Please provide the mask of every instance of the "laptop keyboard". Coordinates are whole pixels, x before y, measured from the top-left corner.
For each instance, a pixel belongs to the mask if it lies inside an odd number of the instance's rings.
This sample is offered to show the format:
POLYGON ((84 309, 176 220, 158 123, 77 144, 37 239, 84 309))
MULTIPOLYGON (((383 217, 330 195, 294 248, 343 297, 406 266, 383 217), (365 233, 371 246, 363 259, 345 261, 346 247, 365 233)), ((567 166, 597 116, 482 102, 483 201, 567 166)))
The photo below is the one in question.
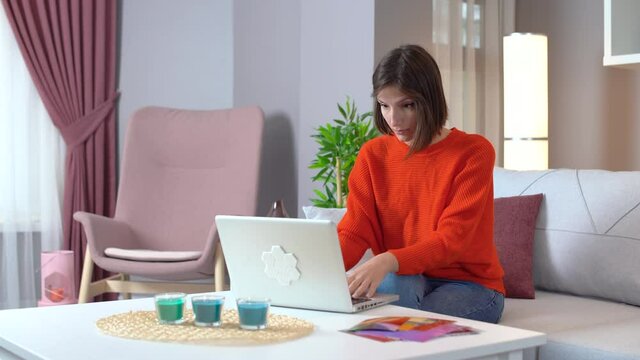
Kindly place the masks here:
POLYGON ((371 298, 363 297, 356 297, 358 298, 352 297, 351 300, 352 300, 352 304, 354 305, 371 300, 371 298))

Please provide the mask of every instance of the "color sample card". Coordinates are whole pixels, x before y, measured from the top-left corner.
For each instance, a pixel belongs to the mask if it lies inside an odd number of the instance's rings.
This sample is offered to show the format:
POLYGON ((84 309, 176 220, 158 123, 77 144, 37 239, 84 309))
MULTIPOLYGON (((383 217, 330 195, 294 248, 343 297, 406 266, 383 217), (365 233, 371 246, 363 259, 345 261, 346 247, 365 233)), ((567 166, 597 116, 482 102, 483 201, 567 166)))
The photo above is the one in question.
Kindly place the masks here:
POLYGON ((468 334, 474 334, 478 332, 470 327, 455 324, 453 320, 448 320, 418 317, 380 317, 366 320, 349 329, 342 331, 381 342, 400 341, 407 341, 424 342, 444 336, 468 334))

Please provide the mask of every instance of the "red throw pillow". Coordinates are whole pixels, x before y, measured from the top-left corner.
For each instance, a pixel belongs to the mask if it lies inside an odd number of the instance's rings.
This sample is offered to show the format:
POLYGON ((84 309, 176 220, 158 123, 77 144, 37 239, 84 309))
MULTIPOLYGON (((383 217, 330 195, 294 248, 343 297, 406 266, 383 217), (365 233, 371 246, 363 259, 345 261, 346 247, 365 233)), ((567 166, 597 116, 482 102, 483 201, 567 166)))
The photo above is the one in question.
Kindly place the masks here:
POLYGON ((535 293, 533 279, 533 246, 535 227, 540 205, 543 198, 542 194, 498 198, 494 199, 494 238, 499 258, 505 273, 504 278, 504 283, 506 291, 506 297, 531 299, 535 298, 535 293))

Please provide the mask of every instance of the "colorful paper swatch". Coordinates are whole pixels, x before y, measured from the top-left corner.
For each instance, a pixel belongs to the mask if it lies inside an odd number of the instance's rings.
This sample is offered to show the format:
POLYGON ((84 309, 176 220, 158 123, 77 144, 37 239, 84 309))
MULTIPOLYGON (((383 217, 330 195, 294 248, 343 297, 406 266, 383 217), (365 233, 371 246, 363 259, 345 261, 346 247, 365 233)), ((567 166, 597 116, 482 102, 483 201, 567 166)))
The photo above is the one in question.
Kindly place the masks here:
POLYGON ((455 324, 453 320, 448 320, 418 317, 380 317, 366 320, 348 329, 342 331, 381 342, 400 341, 405 341, 424 342, 444 336, 468 334, 474 334, 478 332, 470 327, 455 324))

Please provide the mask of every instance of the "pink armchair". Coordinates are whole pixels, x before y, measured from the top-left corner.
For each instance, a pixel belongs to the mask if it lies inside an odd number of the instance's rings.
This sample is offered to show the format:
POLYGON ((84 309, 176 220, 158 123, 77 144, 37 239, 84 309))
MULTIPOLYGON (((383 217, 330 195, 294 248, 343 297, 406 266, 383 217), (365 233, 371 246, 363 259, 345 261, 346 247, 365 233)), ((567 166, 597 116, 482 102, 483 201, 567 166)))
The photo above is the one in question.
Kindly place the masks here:
POLYGON ((263 112, 257 107, 224 110, 200 111, 147 107, 134 113, 129 123, 125 139, 115 217, 109 218, 84 212, 74 213, 74 219, 82 223, 88 243, 80 289, 79 302, 83 303, 104 292, 120 292, 127 298, 130 293, 152 293, 170 291, 199 292, 221 290, 225 287, 225 265, 213 217, 220 214, 255 215, 256 208, 263 123, 263 112), (208 284, 153 282, 130 282, 129 275, 172 281, 192 280, 215 277, 214 285, 208 284), (104 269, 119 274, 91 284, 93 262, 104 269))

